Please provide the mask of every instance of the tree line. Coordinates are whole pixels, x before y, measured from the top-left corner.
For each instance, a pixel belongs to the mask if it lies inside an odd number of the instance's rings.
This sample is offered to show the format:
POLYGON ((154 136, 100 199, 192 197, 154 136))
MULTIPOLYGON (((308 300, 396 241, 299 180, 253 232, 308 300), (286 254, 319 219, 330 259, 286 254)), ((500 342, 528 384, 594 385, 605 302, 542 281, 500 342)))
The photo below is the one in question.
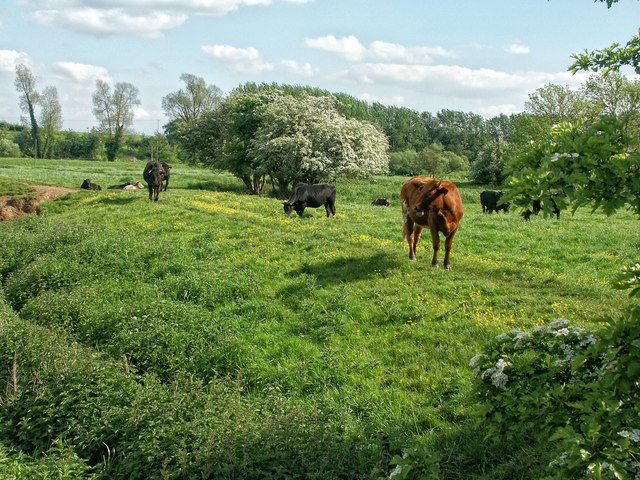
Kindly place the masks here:
MULTIPOLYGON (((592 74, 577 91, 565 86, 548 84, 530 94, 522 113, 485 118, 478 114, 444 109, 434 114, 401 107, 366 102, 349 95, 305 86, 245 83, 225 96, 219 88, 192 74, 180 75, 185 87, 162 98, 162 107, 170 120, 164 127, 164 134, 150 137, 132 134, 133 107, 140 103, 138 88, 128 82, 118 82, 112 87, 99 79, 92 97, 93 112, 100 125, 88 132, 61 131, 62 113, 55 87, 36 88, 37 79, 26 66, 17 65, 15 82, 20 98, 24 126, 0 125, 0 156, 22 155, 53 158, 93 158, 111 160, 124 156, 145 159, 156 157, 166 161, 181 160, 230 171, 240 178, 251 192, 260 193, 269 181, 274 191, 283 193, 296 183, 329 180, 342 176, 362 176, 379 174, 447 176, 456 171, 466 171, 473 183, 501 185, 526 158, 533 145, 551 141, 559 125, 585 129, 606 115, 623 121, 625 135, 638 136, 640 104, 640 80, 628 78, 616 71, 592 74)), ((576 63, 585 61, 583 56, 576 56, 576 63)))

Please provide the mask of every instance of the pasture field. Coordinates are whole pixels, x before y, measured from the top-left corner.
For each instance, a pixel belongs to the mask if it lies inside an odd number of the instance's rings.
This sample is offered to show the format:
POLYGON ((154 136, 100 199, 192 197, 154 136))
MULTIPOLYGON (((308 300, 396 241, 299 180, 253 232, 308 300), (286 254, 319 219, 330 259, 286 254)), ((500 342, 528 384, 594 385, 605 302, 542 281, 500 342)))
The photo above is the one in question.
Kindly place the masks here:
MULTIPOLYGON (((513 329, 528 330, 562 317, 576 325, 598 330, 606 316, 619 314, 628 302, 626 293, 611 289, 610 283, 617 273, 640 257, 639 219, 624 211, 610 217, 584 209, 557 219, 536 217, 526 224, 517 213, 483 215, 478 198, 483 188, 458 180, 465 208, 452 255, 453 271, 430 268, 430 235, 423 235, 416 262, 410 262, 403 242, 399 190, 406 178, 394 177, 337 181, 336 218, 325 218, 324 209, 307 209, 303 218, 284 216, 281 198, 248 195, 240 181, 227 174, 176 163, 168 191, 149 203, 146 191, 79 191, 42 205, 46 214, 0 223, 0 364, 4 373, 16 366, 15 384, 10 373, 0 390, 0 463, 26 472, 61 471, 60 478, 385 478, 391 469, 390 458, 417 444, 438 454, 443 478, 536 478, 546 458, 510 449, 498 439, 486 439, 474 417, 478 400, 472 396, 473 371, 468 362, 494 336, 513 329), (391 197, 391 208, 369 205, 377 197, 391 197)), ((85 177, 103 186, 141 179, 144 163, 0 159, 0 194, 10 193, 14 181, 23 196, 26 182, 78 188, 85 177)))

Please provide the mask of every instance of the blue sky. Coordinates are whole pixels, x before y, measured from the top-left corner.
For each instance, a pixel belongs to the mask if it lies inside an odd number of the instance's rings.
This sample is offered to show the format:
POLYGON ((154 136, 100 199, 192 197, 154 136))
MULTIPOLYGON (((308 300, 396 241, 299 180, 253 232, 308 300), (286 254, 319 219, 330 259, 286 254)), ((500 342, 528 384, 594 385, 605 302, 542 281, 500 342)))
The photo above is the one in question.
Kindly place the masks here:
POLYGON ((523 111, 528 94, 548 83, 579 87, 586 77, 567 73, 571 54, 626 42, 640 28, 640 0, 623 0, 612 8, 587 0, 246 0, 3 0, 0 4, 0 120, 20 122, 18 96, 14 86, 16 62, 26 64, 38 78, 37 88, 56 86, 63 110, 64 129, 83 131, 96 125, 91 103, 96 80, 131 83, 140 89, 141 105, 135 111, 134 130, 150 134, 167 122, 161 107, 161 97, 184 86, 179 78, 182 73, 194 74, 221 88, 225 94, 246 81, 309 85, 335 92, 344 92, 364 100, 431 112, 446 109, 474 112, 486 117, 523 111))

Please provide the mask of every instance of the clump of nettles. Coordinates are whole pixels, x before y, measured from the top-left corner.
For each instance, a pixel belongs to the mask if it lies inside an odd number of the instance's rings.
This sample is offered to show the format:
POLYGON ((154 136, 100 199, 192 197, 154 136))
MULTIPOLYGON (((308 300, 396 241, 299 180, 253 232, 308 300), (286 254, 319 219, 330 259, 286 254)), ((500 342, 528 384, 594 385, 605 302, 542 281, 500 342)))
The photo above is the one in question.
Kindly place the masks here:
MULTIPOLYGON (((547 460, 549 478, 640 478, 640 306, 630 306, 621 319, 610 320, 607 327, 596 333, 571 325, 569 321, 562 318, 528 332, 514 330, 497 336, 484 353, 474 356, 469 363, 476 371, 476 391, 481 399, 483 426, 487 428, 487 436, 498 438, 512 445, 535 445, 547 460)), ((635 276, 637 282, 640 266, 636 265, 635 276)))

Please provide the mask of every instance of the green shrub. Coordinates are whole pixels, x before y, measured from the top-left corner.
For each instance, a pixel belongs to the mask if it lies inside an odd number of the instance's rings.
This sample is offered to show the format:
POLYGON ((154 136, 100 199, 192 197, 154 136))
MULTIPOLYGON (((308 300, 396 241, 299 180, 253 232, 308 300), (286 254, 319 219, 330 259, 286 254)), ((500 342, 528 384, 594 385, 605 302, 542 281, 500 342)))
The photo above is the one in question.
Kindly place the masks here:
POLYGON ((587 478, 634 478, 640 471, 640 353, 640 307, 633 306, 619 319, 610 321, 609 325, 596 335, 580 328, 570 327, 568 320, 560 319, 545 327, 538 327, 531 332, 512 331, 498 336, 485 352, 474 357, 469 364, 477 370, 477 392, 484 402, 483 416, 488 436, 499 436, 521 448, 528 443, 538 447, 541 460, 548 462, 550 476, 560 479, 587 478))
POLYGON ((0 443, 0 477, 4 480, 46 480, 50 479, 61 480, 77 480, 81 478, 87 480, 96 479, 95 475, 90 472, 90 468, 70 448, 60 441, 55 441, 51 448, 39 455, 32 457, 11 448, 6 448, 0 443))
POLYGON ((13 158, 17 158, 21 156, 19 145, 7 138, 0 138, 0 157, 13 158))

